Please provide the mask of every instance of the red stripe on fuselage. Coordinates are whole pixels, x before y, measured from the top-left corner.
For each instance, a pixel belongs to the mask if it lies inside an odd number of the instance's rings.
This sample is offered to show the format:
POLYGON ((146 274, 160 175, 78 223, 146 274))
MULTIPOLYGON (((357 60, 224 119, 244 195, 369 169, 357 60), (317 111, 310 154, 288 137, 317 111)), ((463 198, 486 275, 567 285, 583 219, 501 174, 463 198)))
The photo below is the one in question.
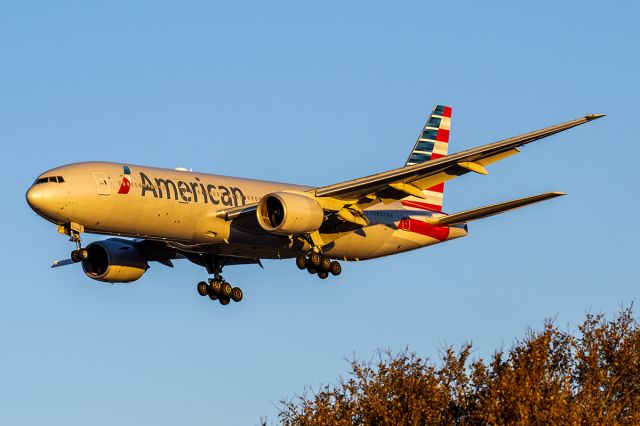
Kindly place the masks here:
POLYGON ((416 208, 424 210, 428 210, 432 211, 441 212, 442 208, 442 206, 440 206, 433 204, 418 201, 406 200, 402 200, 401 203, 403 206, 416 208))
POLYGON ((400 225, 400 229, 426 236, 442 241, 447 239, 450 231, 448 227, 437 226, 431 225, 423 221, 412 219, 406 219, 405 217, 400 225))

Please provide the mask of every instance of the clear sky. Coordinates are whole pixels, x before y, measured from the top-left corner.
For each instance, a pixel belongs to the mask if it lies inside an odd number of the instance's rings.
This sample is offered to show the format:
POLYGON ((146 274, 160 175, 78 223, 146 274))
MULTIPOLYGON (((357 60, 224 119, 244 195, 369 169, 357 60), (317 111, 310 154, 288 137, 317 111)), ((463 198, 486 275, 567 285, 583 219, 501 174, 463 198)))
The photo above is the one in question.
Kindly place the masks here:
POLYGON ((638 203, 640 34, 638 2, 400 2, 83 2, 1 2, 0 7, 0 132, 3 189, 0 304, 0 424, 25 425, 176 425, 255 425, 261 416, 275 417, 277 401, 348 372, 346 357, 370 358, 377 348, 410 349, 435 358, 444 345, 474 341, 477 356, 485 356, 550 317, 572 329, 588 310, 612 314, 638 297, 638 203), (207 276, 204 269, 182 260, 173 270, 156 264, 134 285, 113 286, 89 280, 77 265, 50 271, 51 260, 67 257, 73 246, 28 208, 23 195, 39 172, 74 161, 106 160, 318 185, 334 183, 402 165, 432 107, 439 102, 454 106, 450 153, 593 113, 607 113, 608 117, 525 147, 521 154, 491 167, 489 176, 467 175, 446 185, 445 210, 451 212, 552 190, 567 191, 568 196, 471 224, 468 238, 384 259, 344 265, 342 276, 324 281, 296 269, 293 261, 266 261, 264 270, 252 265, 226 269, 226 277, 245 291, 245 301, 225 307, 196 295, 195 283, 207 276))

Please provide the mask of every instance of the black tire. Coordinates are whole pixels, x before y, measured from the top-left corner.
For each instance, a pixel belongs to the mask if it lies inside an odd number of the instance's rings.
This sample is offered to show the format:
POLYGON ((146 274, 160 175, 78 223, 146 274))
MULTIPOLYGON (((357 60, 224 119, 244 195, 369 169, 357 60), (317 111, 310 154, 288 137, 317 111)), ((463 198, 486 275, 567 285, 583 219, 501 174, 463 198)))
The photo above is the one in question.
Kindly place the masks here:
POLYGON ((322 259, 322 257, 319 253, 315 252, 313 252, 309 257, 310 264, 313 265, 316 269, 320 267, 322 259))
POLYGON ((208 288, 208 294, 209 298, 213 301, 218 300, 218 295, 212 290, 211 289, 210 285, 208 288))
POLYGON ((210 289, 214 294, 219 295, 221 294, 222 284, 221 280, 213 279, 211 280, 210 281, 210 289))
POLYGON ((325 256, 322 256, 321 260, 320 269, 324 271, 330 271, 331 265, 331 259, 325 256))
POLYGON ((76 263, 80 262, 80 259, 79 254, 77 250, 73 250, 70 255, 71 259, 74 263, 76 263))
POLYGON ((318 272, 318 277, 321 279, 326 279, 328 277, 329 273, 325 271, 321 271, 323 272, 318 272))
POLYGON ((233 302, 240 302, 243 298, 243 294, 242 290, 238 287, 234 287, 232 290, 231 295, 231 299, 235 301, 233 302))
POLYGON ((89 253, 87 249, 83 248, 78 250, 79 257, 81 261, 85 261, 89 259, 89 253))
POLYGON ((206 282, 202 281, 197 284, 197 290, 199 295, 204 297, 208 295, 208 286, 206 282))
POLYGON ((233 287, 228 283, 223 281, 221 291, 220 293, 221 299, 224 298, 229 299, 232 293, 233 287))
POLYGON ((341 271, 341 265, 340 263, 336 261, 332 261, 331 264, 330 268, 330 272, 335 276, 340 275, 341 271))
POLYGON ((311 265, 310 264, 307 268, 307 271, 311 274, 315 274, 317 273, 317 269, 311 265))
POLYGON ((230 303, 230 299, 229 298, 221 297, 219 300, 220 304, 224 306, 224 305, 228 305, 230 303))
POLYGON ((296 266, 301 270, 305 269, 307 266, 307 260, 305 256, 303 255, 298 255, 296 258, 296 266))

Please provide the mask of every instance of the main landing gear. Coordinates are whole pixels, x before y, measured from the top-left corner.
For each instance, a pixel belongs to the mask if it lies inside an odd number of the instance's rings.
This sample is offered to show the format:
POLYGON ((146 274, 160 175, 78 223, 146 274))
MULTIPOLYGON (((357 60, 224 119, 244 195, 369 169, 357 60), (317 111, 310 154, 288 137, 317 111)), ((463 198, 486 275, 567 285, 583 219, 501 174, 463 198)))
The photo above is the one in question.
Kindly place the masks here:
POLYGON ((243 299, 243 291, 238 287, 234 287, 224 279, 221 275, 224 264, 220 264, 216 257, 205 257, 204 265, 209 273, 214 275, 214 278, 211 278, 206 281, 202 281, 197 284, 197 291, 200 296, 207 296, 213 301, 218 300, 221 305, 228 305, 230 301, 239 302, 243 299))
POLYGON ((324 256, 317 252, 313 252, 307 257, 303 255, 296 256, 296 266, 301 270, 305 269, 312 274, 317 274, 319 278, 326 279, 330 273, 335 276, 339 275, 341 272, 341 266, 339 262, 333 261, 328 257, 324 256))
POLYGON ((208 296, 213 301, 218 300, 223 305, 228 305, 232 299, 235 302, 240 302, 243 298, 243 291, 238 287, 232 287, 232 285, 225 281, 221 278, 213 278, 208 280, 208 282, 202 281, 197 284, 197 290, 201 297, 208 296))

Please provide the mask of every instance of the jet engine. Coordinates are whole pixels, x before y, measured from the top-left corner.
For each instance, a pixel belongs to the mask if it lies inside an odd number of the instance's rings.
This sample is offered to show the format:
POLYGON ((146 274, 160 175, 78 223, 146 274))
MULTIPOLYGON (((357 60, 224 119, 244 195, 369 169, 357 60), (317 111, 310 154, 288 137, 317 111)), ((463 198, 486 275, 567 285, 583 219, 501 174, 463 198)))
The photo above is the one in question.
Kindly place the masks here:
POLYGON ((324 213, 323 209, 319 203, 313 199, 303 195, 285 192, 276 192, 264 196, 259 202, 256 210, 258 222, 263 229, 271 233, 289 235, 310 233, 319 229, 324 220, 324 213))
POLYGON ((85 274, 89 277, 99 281, 115 283, 126 283, 134 281, 138 279, 145 273, 149 266, 146 259, 134 245, 127 240, 113 238, 92 243, 86 247, 88 254, 88 259, 81 262, 85 274))

